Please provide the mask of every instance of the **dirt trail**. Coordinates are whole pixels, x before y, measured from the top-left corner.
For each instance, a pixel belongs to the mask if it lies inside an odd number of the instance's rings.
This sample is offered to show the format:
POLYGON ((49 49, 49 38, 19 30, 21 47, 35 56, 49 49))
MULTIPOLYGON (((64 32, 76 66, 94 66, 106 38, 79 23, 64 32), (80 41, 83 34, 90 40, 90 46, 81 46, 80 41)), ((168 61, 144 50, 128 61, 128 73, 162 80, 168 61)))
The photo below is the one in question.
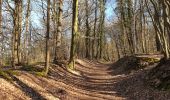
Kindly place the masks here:
MULTIPOLYGON (((170 99, 170 93, 162 91, 155 90, 145 84, 144 79, 144 75, 146 75, 147 71, 148 70, 142 70, 129 74, 116 74, 112 73, 116 71, 116 69, 113 69, 114 67, 108 64, 103 64, 95 62, 91 62, 87 60, 77 60, 76 69, 80 74, 81 75, 77 75, 69 72, 63 67, 61 67, 54 65, 52 67, 49 75, 47 78, 41 77, 36 76, 27 72, 21 71, 21 75, 19 76, 15 76, 15 85, 11 84, 14 87, 13 90, 7 89, 9 92, 16 91, 16 93, 14 92, 10 95, 12 99, 10 100, 14 100, 15 96, 19 95, 18 98, 22 99, 31 100, 29 99, 36 100, 59 100, 57 99, 64 100, 166 100, 170 99)), ((2 90, 2 86, 6 88, 10 88, 10 86, 7 86, 0 84, 0 93, 2 90)), ((3 100, 7 99, 9 98, 4 95, 0 96, 0 99, 3 98, 3 100)), ((4 80, 0 80, 2 83, 4 80)))
POLYGON ((148 72, 147 68, 146 70, 133 71, 133 73, 127 74, 117 74, 113 73, 118 70, 116 69, 112 69, 116 67, 109 64, 103 64, 95 62, 91 62, 87 60, 77 60, 76 69, 78 71, 82 74, 81 75, 77 75, 67 72, 64 68, 58 67, 56 67, 55 71, 51 75, 52 79, 56 79, 55 75, 56 76, 58 76, 58 82, 59 80, 62 84, 59 83, 59 87, 61 87, 61 89, 65 91, 65 94, 64 94, 62 99, 65 100, 165 100, 170 99, 170 94, 169 92, 159 91, 154 89, 149 86, 144 82, 144 78, 147 72, 148 72))

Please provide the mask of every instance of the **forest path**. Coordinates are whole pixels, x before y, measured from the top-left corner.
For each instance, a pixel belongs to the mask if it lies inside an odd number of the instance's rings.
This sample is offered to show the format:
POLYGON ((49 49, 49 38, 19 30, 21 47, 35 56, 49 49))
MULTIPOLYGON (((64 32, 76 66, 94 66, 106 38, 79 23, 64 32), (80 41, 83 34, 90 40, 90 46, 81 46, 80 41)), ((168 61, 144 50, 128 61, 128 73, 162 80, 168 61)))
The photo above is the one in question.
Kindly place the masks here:
POLYGON ((61 67, 54 67, 54 72, 51 73, 51 78, 54 79, 58 76, 58 81, 60 81, 65 84, 60 84, 60 89, 64 90, 66 94, 60 99, 67 100, 121 100, 126 99, 123 97, 118 95, 120 94, 115 91, 115 87, 114 85, 119 81, 126 77, 123 75, 112 75, 112 70, 110 70, 112 66, 109 64, 104 64, 87 60, 77 60, 76 66, 75 68, 78 73, 80 73, 81 74, 76 74, 72 73, 61 67))
POLYGON ((81 75, 68 72, 67 70, 61 67, 54 67, 54 72, 51 73, 51 78, 56 80, 56 76, 58 76, 57 79, 58 83, 58 87, 64 92, 58 97, 63 100, 166 100, 170 99, 170 93, 168 92, 156 90, 152 88, 145 83, 145 76, 149 70, 148 69, 144 70, 132 71, 133 72, 124 74, 123 72, 120 74, 116 74, 113 72, 118 71, 119 71, 119 67, 117 70, 116 66, 112 66, 115 64, 104 64, 92 61, 86 60, 77 60, 76 67, 76 72, 77 70, 80 74, 81 75))
POLYGON ((18 71, 22 74, 14 76, 15 81, 13 82, 14 84, 8 82, 0 78, 0 93, 1 91, 0 99, 7 100, 9 100, 9 96, 11 100, 46 100, 56 100, 60 99, 61 100, 169 100, 170 98, 170 94, 169 92, 161 91, 156 90, 150 87, 144 82, 144 78, 148 70, 144 70, 134 71, 132 73, 126 74, 120 73, 122 74, 116 74, 113 72, 118 71, 115 66, 112 65, 114 64, 104 64, 92 61, 86 60, 77 60, 76 67, 76 72, 80 73, 81 74, 77 74, 69 72, 65 67, 62 67, 52 64, 50 69, 49 76, 47 77, 40 77, 25 71, 18 71))

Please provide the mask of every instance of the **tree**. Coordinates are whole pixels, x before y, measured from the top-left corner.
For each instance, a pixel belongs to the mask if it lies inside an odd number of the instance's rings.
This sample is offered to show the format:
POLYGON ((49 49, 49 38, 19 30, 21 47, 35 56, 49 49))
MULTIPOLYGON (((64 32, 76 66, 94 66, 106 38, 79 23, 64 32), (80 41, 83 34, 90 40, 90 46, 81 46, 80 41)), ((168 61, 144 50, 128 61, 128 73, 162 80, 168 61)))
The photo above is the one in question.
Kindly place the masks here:
POLYGON ((98 40, 99 48, 98 55, 97 55, 99 59, 102 59, 103 57, 104 43, 104 28, 105 14, 105 6, 106 0, 100 0, 100 20, 99 24, 100 22, 99 27, 99 42, 98 40))
POLYGON ((30 0, 27 0, 27 5, 26 16, 26 20, 25 18, 26 22, 25 23, 27 24, 25 25, 26 27, 25 37, 24 42, 24 54, 25 52, 24 58, 24 62, 28 63, 28 46, 29 38, 28 40, 29 34, 29 19, 31 10, 30 9, 30 0))
POLYGON ((2 0, 0 0, 0 37, 1 37, 3 33, 2 30, 2 2, 3 4, 2 0))
POLYGON ((89 20, 89 15, 88 2, 90 0, 86 0, 85 2, 86 8, 85 7, 86 13, 86 36, 85 40, 86 46, 86 58, 90 58, 90 37, 89 39, 90 35, 90 31, 89 20))
POLYGON ((57 20, 56 18, 57 22, 57 26, 56 30, 57 28, 56 37, 56 41, 55 54, 54 61, 57 62, 57 60, 61 59, 60 54, 62 52, 58 52, 62 50, 60 50, 61 48, 61 43, 62 29, 62 18, 63 8, 62 10, 63 4, 63 0, 59 0, 58 3, 58 9, 57 20))
POLYGON ((14 0, 15 8, 14 10, 9 4, 8 4, 11 9, 13 12, 13 23, 14 25, 12 42, 13 40, 12 44, 13 42, 12 49, 12 65, 14 68, 16 64, 20 64, 20 55, 21 57, 20 52, 20 41, 22 26, 22 0, 14 0))
POLYGON ((150 7, 149 4, 148 0, 145 0, 148 12, 150 16, 154 27, 160 43, 163 51, 163 53, 166 59, 169 59, 170 57, 169 52, 170 54, 169 47, 169 39, 167 38, 168 36, 168 32, 170 27, 169 24, 170 26, 168 19, 169 21, 169 17, 166 16, 169 16, 169 12, 167 12, 168 10, 166 9, 170 9, 170 6, 167 5, 170 3, 163 0, 164 1, 156 1, 150 0, 150 2, 153 6, 154 12, 155 12, 153 15, 153 12, 150 7), (163 11, 163 13, 160 12, 163 11))
POLYGON ((18 24, 17 22, 18 26, 18 33, 19 31, 18 35, 18 39, 17 52, 18 64, 21 64, 21 40, 22 26, 22 15, 23 1, 21 0, 16 0, 18 1, 17 6, 18 4, 18 24))
POLYGON ((132 0, 127 0, 127 10, 128 8, 127 13, 127 24, 126 22, 127 27, 126 25, 128 32, 127 32, 129 47, 131 48, 129 48, 132 55, 134 52, 134 47, 135 49, 133 39, 132 26, 132 19, 133 15, 131 14, 133 14, 132 10, 133 12, 132 4, 133 6, 132 0))
POLYGON ((78 0, 73 0, 72 9, 73 13, 72 20, 72 32, 71 47, 70 54, 69 67, 70 69, 74 69, 75 65, 76 50, 76 42, 78 39, 78 0))
MULTIPOLYGON (((2 45, 2 39, 3 35, 2 26, 2 0, 0 0, 0 43, 1 41, 0 45, 2 45)), ((3 62, 3 59, 4 58, 0 57, 0 66, 3 62)), ((0 50, 2 50, 2 47, 0 47, 0 50)), ((2 53, 0 53, 0 56, 2 56, 2 53)))
POLYGON ((45 64, 45 75, 49 74, 48 73, 49 68, 50 56, 50 45, 49 47, 50 41, 49 43, 50 36, 49 38, 50 30, 50 0, 47 0, 47 22, 46 29, 47 27, 46 36, 46 51, 45 64))
POLYGON ((97 14, 98 8, 98 4, 97 0, 95 2, 95 11, 94 9, 95 13, 94 11, 95 15, 94 24, 93 35, 92 48, 92 58, 96 57, 95 53, 96 51, 95 47, 96 41, 96 32, 97 18, 97 14))

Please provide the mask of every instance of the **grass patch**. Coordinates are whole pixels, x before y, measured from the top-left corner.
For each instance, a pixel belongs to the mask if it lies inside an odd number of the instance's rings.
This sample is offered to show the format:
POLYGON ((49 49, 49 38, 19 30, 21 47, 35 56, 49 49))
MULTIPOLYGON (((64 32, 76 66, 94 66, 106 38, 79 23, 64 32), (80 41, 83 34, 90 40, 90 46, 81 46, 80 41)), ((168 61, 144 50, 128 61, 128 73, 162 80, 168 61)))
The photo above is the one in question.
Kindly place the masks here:
POLYGON ((3 71, 11 75, 17 75, 17 76, 21 74, 17 71, 15 70, 5 70, 7 71, 3 71))
POLYGON ((5 79, 9 81, 12 81, 12 79, 8 73, 4 71, 0 70, 0 76, 5 79))
POLYGON ((75 61, 71 61, 73 62, 70 62, 67 66, 68 69, 74 70, 75 66, 75 61))
POLYGON ((19 72, 18 72, 14 70, 3 70, 5 71, 1 70, 0 71, 0 76, 5 79, 9 81, 13 81, 12 77, 11 76, 15 75, 19 75, 19 72))
POLYGON ((159 90, 170 91, 170 83, 166 82, 162 82, 158 87, 155 87, 159 90))
POLYGON ((46 75, 45 71, 41 71, 43 72, 35 72, 34 74, 41 77, 45 77, 46 75))
POLYGON ((38 76, 45 77, 46 75, 44 69, 44 67, 40 67, 36 65, 38 64, 35 64, 31 65, 25 65, 19 69, 25 71, 30 72, 38 76))
POLYGON ((33 72, 40 72, 44 70, 41 68, 39 68, 34 65, 22 65, 24 66, 20 68, 21 70, 33 72))

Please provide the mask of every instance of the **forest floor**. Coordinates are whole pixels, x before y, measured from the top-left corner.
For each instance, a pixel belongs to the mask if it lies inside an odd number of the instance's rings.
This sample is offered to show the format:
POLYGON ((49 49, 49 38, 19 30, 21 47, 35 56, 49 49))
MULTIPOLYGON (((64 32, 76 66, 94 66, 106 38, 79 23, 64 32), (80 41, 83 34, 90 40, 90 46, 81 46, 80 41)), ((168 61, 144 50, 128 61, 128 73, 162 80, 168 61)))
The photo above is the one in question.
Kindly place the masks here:
POLYGON ((142 70, 134 71, 130 73, 114 73, 121 70, 112 64, 103 64, 98 62, 94 62, 87 60, 77 60, 76 69, 76 73, 67 71, 65 67, 60 67, 53 64, 48 77, 41 77, 33 74, 29 72, 25 71, 18 70, 19 75, 14 75, 11 77, 15 80, 10 82, 0 77, 0 100, 60 100, 115 100, 170 100, 170 92, 156 90, 149 86, 145 82, 145 75, 154 65, 142 70))

